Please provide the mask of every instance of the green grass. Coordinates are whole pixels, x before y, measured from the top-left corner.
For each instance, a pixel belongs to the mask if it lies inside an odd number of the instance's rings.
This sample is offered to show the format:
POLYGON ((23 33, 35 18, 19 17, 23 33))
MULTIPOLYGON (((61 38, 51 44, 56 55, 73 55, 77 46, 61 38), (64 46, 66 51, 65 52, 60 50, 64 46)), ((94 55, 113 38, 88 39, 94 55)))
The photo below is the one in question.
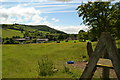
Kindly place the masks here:
POLYGON ((2 77, 2 45, 0 43, 0 80, 2 77))
MULTIPOLYGON (((47 76, 50 77, 60 77, 62 78, 67 77, 69 78, 73 76, 78 77, 82 74, 80 73, 84 70, 79 69, 75 69, 74 67, 69 66, 71 71, 75 74, 70 75, 72 74, 63 73, 63 69, 65 64, 66 66, 66 61, 72 60, 75 61, 82 61, 82 55, 86 55, 87 57, 85 46, 86 48, 86 43, 54 43, 45 43, 43 44, 23 44, 15 45, 5 45, 1 46, 3 47, 3 78, 37 78, 38 76, 38 65, 37 63, 39 59, 43 56, 48 56, 49 59, 53 62, 55 66, 59 71, 55 74, 52 76, 47 76)), ((87 59, 86 57, 85 59, 87 59)))
POLYGON ((12 36, 18 36, 23 37, 23 35, 20 31, 9 29, 2 29, 2 37, 4 38, 9 37, 7 38, 12 38, 12 36))
POLYGON ((68 42, 62 41, 60 42, 63 43, 74 43, 74 42, 78 43, 80 41, 78 40, 68 40, 68 42))
POLYGON ((0 27, 0 37, 2 37, 2 29, 0 27))
MULTIPOLYGON (((33 44, 26 44, 6 45, 2 45, 2 54, 3 52, 2 56, 3 66, 2 71, 3 69, 3 78, 36 78, 40 77, 44 78, 42 76, 38 76, 38 60, 39 60, 45 56, 47 56, 50 61, 52 61, 56 69, 58 69, 58 72, 57 72, 51 76, 46 76, 46 78, 79 78, 83 71, 83 69, 69 65, 66 64, 66 62, 70 60, 75 61, 80 61, 87 60, 88 55, 87 57, 86 47, 86 42, 68 43, 64 43, 65 42, 61 43, 51 43, 33 44), (64 66, 66 66, 68 67, 71 74, 69 73, 65 73, 64 70, 64 66), (86 56, 86 58, 81 57, 84 56, 82 55, 86 56)), ((95 73, 95 77, 99 77, 98 76, 100 73, 98 71, 96 75, 95 73)), ((95 47, 96 43, 95 41, 93 44, 93 47, 95 47)), ((117 45, 120 49, 120 43, 119 45, 117 41, 117 45)))

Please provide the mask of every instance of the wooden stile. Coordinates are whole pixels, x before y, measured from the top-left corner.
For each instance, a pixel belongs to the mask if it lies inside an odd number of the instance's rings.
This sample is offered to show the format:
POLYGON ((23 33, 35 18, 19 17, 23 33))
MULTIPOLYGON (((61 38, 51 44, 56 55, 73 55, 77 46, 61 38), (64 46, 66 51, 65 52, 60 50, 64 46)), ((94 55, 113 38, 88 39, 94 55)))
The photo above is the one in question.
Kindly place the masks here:
POLYGON ((114 38, 110 35, 111 34, 107 32, 103 32, 101 35, 101 36, 96 47, 94 51, 93 52, 92 46, 90 42, 87 43, 87 50, 89 58, 88 64, 86 65, 85 70, 84 70, 82 75, 81 76, 79 80, 85 80, 83 79, 87 80, 91 80, 93 75, 97 68, 95 67, 102 67, 103 69, 102 76, 105 80, 108 79, 109 79, 109 69, 115 69, 115 70, 118 80, 120 80, 120 58, 118 54, 114 38), (106 61, 108 62, 109 62, 109 64, 107 65, 99 62, 103 62, 101 61, 106 62, 106 61), (103 55, 103 58, 109 58, 111 59, 109 60, 109 59, 101 59, 101 58, 103 55), (111 60, 111 62, 110 63, 109 61, 111 60), (111 63, 112 62, 112 65, 111 63))

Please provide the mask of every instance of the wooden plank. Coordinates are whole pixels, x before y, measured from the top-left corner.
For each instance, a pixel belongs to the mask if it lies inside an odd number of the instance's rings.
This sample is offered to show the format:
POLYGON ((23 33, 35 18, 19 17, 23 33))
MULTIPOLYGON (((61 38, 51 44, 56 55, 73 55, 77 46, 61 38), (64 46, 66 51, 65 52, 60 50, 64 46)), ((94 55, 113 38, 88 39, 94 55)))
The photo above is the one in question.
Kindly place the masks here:
POLYGON ((102 55, 102 53, 105 53, 102 51, 105 51, 105 42, 104 44, 105 38, 104 40, 105 36, 106 35, 102 34, 98 43, 96 47, 94 52, 92 54, 88 63, 88 64, 83 72, 83 73, 80 78, 80 80, 85 79, 90 79, 92 73, 99 59, 102 55))
POLYGON ((111 69, 115 69, 113 67, 104 65, 98 64, 97 63, 96 67, 101 67, 101 68, 105 67, 111 69))
POLYGON ((110 68, 108 67, 112 68, 113 66, 111 60, 109 59, 100 58, 97 64, 98 66, 99 64, 102 68, 103 65, 103 67, 107 67, 110 68))

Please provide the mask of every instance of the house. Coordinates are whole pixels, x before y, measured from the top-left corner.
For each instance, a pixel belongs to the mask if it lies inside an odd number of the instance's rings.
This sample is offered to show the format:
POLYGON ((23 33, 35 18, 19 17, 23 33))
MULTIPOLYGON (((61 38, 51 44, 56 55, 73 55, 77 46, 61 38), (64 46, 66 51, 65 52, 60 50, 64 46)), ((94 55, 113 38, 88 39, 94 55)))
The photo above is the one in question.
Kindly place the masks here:
POLYGON ((14 39, 14 40, 19 42, 19 44, 24 44, 26 42, 23 42, 27 40, 24 38, 20 38, 18 39, 14 39))
POLYGON ((36 43, 44 43, 50 40, 48 39, 36 39, 36 43))
POLYGON ((24 37, 26 38, 19 38, 13 40, 20 42, 18 43, 23 44, 24 44, 26 40, 27 41, 31 39, 28 37, 24 37))

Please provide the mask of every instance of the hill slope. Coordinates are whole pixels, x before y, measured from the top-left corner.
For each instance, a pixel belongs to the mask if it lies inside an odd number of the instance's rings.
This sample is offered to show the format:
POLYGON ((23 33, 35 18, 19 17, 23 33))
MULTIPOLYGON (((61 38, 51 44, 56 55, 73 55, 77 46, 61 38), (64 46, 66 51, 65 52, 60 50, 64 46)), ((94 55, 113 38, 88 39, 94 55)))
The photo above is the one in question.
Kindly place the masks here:
POLYGON ((25 30, 33 31, 37 30, 38 31, 43 31, 55 34, 67 34, 65 32, 54 29, 46 25, 31 25, 17 24, 0 24, 0 25, 2 28, 6 28, 10 29, 19 30, 19 32, 22 28, 25 32, 25 30))
POLYGON ((9 29, 2 29, 2 37, 4 38, 9 37, 7 38, 12 38, 12 36, 18 36, 23 37, 23 33, 20 32, 20 31, 9 29))
POLYGON ((46 31, 52 33, 65 34, 67 34, 65 32, 57 30, 45 25, 32 25, 28 26, 28 27, 39 30, 40 31, 46 31))

